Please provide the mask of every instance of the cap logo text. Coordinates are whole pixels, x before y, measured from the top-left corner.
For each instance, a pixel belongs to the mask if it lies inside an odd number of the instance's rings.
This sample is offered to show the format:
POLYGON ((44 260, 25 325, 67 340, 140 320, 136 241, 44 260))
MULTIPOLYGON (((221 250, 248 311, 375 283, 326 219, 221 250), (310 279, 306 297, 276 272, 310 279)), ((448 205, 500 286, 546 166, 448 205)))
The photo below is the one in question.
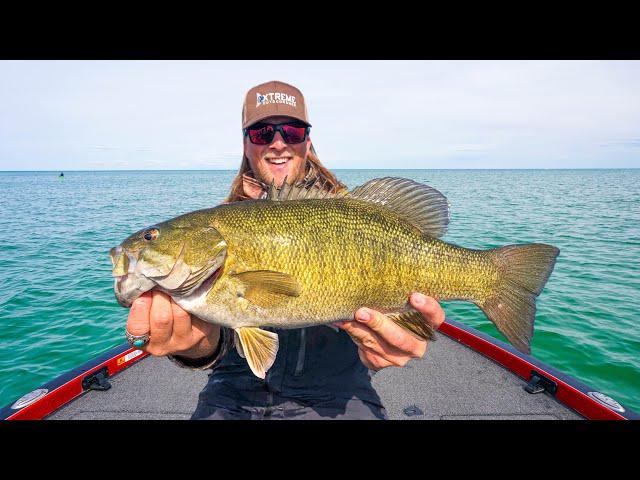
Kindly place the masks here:
POLYGON ((296 100, 295 96, 288 95, 284 93, 276 92, 271 92, 263 94, 257 93, 256 92, 257 100, 256 108, 262 105, 266 105, 274 103, 280 103, 289 105, 296 108, 296 100))

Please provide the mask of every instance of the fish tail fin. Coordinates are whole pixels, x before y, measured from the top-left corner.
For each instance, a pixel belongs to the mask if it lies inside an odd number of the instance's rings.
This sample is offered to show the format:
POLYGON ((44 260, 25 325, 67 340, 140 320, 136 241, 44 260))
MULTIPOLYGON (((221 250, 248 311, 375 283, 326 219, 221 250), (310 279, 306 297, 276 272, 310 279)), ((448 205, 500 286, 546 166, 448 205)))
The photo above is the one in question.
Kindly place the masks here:
POLYGON ((536 297, 540 294, 554 267, 556 259, 560 250, 552 245, 539 244, 511 245, 487 251, 498 269, 499 275, 498 280, 492 294, 482 301, 475 302, 515 348, 524 353, 530 353, 530 345, 533 335, 533 327, 536 310, 536 297))

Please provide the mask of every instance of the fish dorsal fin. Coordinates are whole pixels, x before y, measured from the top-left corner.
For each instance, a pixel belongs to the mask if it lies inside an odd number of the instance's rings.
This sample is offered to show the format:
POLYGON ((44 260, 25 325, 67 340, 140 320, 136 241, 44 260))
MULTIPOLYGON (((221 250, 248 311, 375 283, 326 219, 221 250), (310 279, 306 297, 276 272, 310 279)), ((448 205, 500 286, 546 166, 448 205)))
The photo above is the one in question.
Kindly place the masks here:
POLYGON ((436 238, 443 236, 446 232, 450 218, 450 212, 448 200, 441 192, 427 185, 419 183, 409 179, 393 177, 387 177, 371 180, 349 192, 348 197, 375 203, 382 205, 390 209, 424 233, 436 238))
POLYGON ((266 373, 271 367, 275 361, 279 346, 278 334, 255 327, 242 327, 234 330, 237 336, 236 343, 241 345, 242 354, 246 359, 249 366, 253 373, 258 377, 263 379, 266 377, 266 373))
POLYGON ((332 192, 326 189, 326 182, 321 182, 316 178, 311 184, 288 184, 286 177, 280 187, 276 187, 274 181, 268 187, 266 199, 276 201, 298 200, 307 199, 340 198, 347 195, 346 189, 338 192, 332 192))

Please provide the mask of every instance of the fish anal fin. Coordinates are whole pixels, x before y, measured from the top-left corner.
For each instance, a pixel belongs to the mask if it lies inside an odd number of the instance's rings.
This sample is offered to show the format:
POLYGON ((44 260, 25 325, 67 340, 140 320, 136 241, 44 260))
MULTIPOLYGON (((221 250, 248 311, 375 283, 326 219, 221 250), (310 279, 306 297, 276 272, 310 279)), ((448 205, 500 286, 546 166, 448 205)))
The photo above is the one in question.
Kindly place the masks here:
POLYGON ((236 342, 240 343, 242 352, 252 372, 258 377, 263 379, 266 377, 266 373, 272 366, 275 361, 279 345, 278 334, 255 327, 242 327, 235 330, 237 337, 236 342))

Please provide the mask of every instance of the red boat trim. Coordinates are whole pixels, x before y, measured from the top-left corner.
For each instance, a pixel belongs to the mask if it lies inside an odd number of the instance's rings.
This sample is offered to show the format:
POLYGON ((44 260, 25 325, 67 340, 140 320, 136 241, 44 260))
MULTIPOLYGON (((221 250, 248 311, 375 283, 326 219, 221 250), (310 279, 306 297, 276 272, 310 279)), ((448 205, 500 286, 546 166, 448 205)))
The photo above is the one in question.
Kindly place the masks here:
POLYGON ((124 344, 108 351, 91 361, 58 377, 40 387, 50 390, 47 394, 33 403, 18 410, 12 409, 10 405, 0 410, 0 419, 13 420, 39 420, 49 415, 85 392, 82 385, 83 379, 92 374, 106 367, 109 378, 141 360, 150 354, 132 347, 128 344, 124 344))
POLYGON ((526 354, 521 353, 511 346, 492 337, 455 321, 448 319, 440 326, 439 331, 498 363, 527 381, 531 379, 532 369, 544 375, 557 384, 557 389, 554 398, 584 417, 591 420, 613 420, 640 419, 640 416, 626 408, 624 414, 618 413, 590 397, 586 392, 595 391, 575 379, 526 354))

